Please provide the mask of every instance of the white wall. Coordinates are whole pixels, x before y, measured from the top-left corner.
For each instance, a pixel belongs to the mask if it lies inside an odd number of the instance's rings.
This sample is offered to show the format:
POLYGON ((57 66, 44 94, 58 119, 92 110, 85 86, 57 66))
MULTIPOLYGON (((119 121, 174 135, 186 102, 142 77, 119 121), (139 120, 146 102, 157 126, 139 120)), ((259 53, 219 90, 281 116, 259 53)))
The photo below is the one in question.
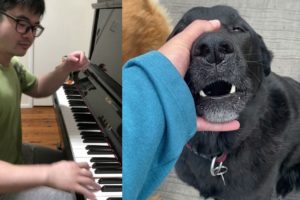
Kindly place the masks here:
MULTIPOLYGON (((45 29, 42 35, 36 39, 32 49, 32 56, 30 50, 27 54, 21 61, 30 69, 32 69, 35 75, 40 76, 54 69, 61 61, 61 57, 75 50, 83 50, 88 54, 89 50, 91 35, 94 11, 91 6, 97 0, 54 0, 48 1, 46 0, 46 12, 41 22, 45 29)), ((52 100, 50 96, 49 98, 37 99, 33 99, 33 105, 52 105, 52 100)), ((22 98, 22 107, 30 107, 31 105, 32 99, 24 96, 22 98)))

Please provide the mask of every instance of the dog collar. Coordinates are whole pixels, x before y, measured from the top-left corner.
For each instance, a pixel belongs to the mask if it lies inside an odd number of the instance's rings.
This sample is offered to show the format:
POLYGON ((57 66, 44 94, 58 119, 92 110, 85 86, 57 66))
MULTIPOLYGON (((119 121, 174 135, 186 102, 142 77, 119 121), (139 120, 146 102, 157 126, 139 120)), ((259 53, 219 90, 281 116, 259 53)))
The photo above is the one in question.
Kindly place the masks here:
POLYGON ((220 155, 222 156, 216 157, 216 163, 222 163, 226 161, 227 157, 227 153, 225 152, 222 153, 224 154, 220 155))
POLYGON ((221 155, 220 154, 220 153, 213 155, 208 155, 200 153, 199 153, 194 149, 192 147, 188 142, 186 145, 187 150, 188 149, 196 155, 207 160, 212 161, 215 157, 216 159, 215 163, 219 163, 223 162, 222 163, 226 161, 228 153, 227 152, 223 152, 221 155), (216 155, 220 155, 219 157, 216 155))
POLYGON ((188 149, 196 155, 200 157, 211 161, 210 172, 212 176, 221 176, 222 180, 224 185, 226 185, 225 179, 224 178, 224 174, 227 173, 228 169, 227 167, 223 165, 223 162, 225 162, 227 158, 228 155, 227 152, 223 152, 220 156, 217 156, 211 157, 204 154, 200 154, 192 148, 192 147, 188 142, 186 145, 187 150, 188 149), (216 165, 217 163, 217 167, 216 165))

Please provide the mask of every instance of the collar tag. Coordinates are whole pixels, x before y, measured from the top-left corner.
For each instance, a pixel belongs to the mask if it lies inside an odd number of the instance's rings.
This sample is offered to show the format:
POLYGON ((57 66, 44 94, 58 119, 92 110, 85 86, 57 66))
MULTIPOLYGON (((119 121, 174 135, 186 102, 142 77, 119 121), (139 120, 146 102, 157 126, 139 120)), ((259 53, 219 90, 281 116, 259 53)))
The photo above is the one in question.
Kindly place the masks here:
MULTIPOLYGON (((227 167, 223 165, 223 161, 218 162, 218 157, 214 157, 212 160, 210 170, 211 175, 214 176, 221 176, 222 180, 225 186, 226 184, 224 177, 224 174, 227 173, 228 169, 227 167), (217 162, 218 163, 220 164, 217 166, 215 166, 217 162)), ((225 161, 227 156, 226 156, 224 160, 225 161)))

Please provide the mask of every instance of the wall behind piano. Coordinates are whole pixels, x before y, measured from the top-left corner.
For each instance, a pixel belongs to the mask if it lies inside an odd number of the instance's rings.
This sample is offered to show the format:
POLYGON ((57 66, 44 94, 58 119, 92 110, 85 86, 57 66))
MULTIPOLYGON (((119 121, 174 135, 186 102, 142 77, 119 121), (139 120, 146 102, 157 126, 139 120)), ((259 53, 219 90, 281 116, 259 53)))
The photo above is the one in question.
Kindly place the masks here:
MULTIPOLYGON (((21 61, 27 66, 29 70, 32 70, 35 75, 40 76, 54 69, 61 60, 61 57, 72 51, 79 50, 83 50, 88 54, 89 50, 91 35, 94 12, 91 5, 97 1, 95 0, 66 0, 62 1, 58 0, 52 0, 50 1, 46 1, 46 12, 41 22, 45 29, 44 33, 38 38, 37 38, 33 47, 21 61)), ((23 107, 30 107, 33 105, 52 105, 52 97, 40 99, 32 99, 23 95, 21 105, 23 107)))

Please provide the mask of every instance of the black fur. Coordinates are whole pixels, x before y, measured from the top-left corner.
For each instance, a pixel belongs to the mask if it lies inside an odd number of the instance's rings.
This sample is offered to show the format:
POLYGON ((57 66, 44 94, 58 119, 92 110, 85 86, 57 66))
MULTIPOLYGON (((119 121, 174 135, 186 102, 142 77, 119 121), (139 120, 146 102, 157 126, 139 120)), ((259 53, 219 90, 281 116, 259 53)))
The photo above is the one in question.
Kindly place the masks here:
POLYGON ((191 54, 191 62, 186 76, 186 80, 195 99, 197 114, 213 122, 222 122, 237 119, 241 122, 241 128, 236 131, 218 133, 204 132, 197 132, 189 142, 189 147, 185 147, 176 165, 176 172, 182 180, 199 190, 200 194, 206 198, 211 197, 217 200, 266 200, 271 199, 272 192, 276 191, 278 196, 283 197, 291 191, 300 187, 300 84, 289 78, 279 76, 272 72, 270 67, 272 55, 259 35, 241 18, 236 10, 227 6, 217 6, 210 8, 198 7, 192 9, 186 13, 176 26, 169 38, 180 32, 195 19, 219 19, 223 26, 216 32, 203 34, 195 41, 191 54), (212 96, 206 97, 198 94, 206 88, 217 81, 226 82, 236 86, 237 90, 234 94, 225 95, 221 99, 212 96), (220 176, 214 177, 210 173, 211 158, 227 151, 228 156, 223 165, 228 166, 228 171, 224 176, 227 185, 224 185, 220 176))

